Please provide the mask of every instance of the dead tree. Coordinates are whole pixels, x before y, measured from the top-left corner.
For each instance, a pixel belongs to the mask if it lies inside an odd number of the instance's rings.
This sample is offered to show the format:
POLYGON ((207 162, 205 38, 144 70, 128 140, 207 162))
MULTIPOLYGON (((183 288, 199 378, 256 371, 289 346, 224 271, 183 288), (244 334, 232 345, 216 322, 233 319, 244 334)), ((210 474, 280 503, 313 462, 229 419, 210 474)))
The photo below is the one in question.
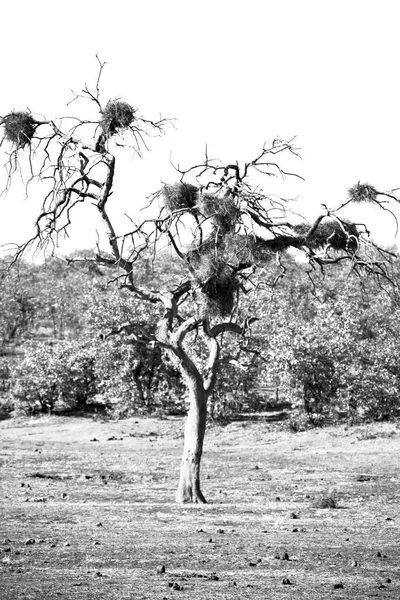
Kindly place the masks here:
POLYGON ((373 274, 383 283, 390 282, 390 252, 375 246, 362 225, 350 222, 340 215, 347 203, 369 202, 389 211, 389 202, 397 200, 394 192, 379 192, 368 184, 355 184, 344 203, 333 209, 325 207, 312 224, 298 218, 295 202, 264 193, 259 186, 261 179, 299 177, 295 172, 283 168, 280 163, 299 156, 293 141, 275 140, 249 162, 222 164, 206 155, 202 163, 187 169, 176 168, 178 182, 164 186, 152 196, 149 207, 151 216, 122 233, 117 232, 109 212, 115 179, 116 145, 131 148, 140 156, 150 135, 163 133, 167 120, 146 120, 128 103, 117 100, 101 103, 99 85, 104 63, 99 63, 99 73, 94 92, 87 87, 74 99, 89 98, 101 115, 92 122, 78 119, 40 120, 28 112, 13 112, 1 118, 4 146, 11 145, 7 163, 7 189, 13 176, 20 171, 23 155, 28 157, 28 184, 35 179, 49 185, 31 238, 16 249, 14 261, 18 261, 30 248, 55 250, 59 240, 74 224, 75 207, 80 203, 89 203, 101 215, 109 245, 104 251, 99 243, 95 260, 101 264, 115 267, 117 280, 122 287, 143 301, 160 306, 157 326, 148 329, 123 322, 118 330, 105 332, 109 336, 123 331, 140 344, 156 344, 172 358, 187 383, 189 408, 185 430, 184 447, 177 496, 179 502, 206 502, 200 487, 200 467, 207 416, 207 403, 216 381, 221 346, 225 334, 236 334, 245 342, 251 331, 251 324, 258 316, 242 309, 241 299, 259 292, 260 287, 274 287, 285 273, 284 256, 290 249, 304 254, 312 267, 320 269, 346 261, 352 271, 362 275, 373 274), (154 258, 167 245, 182 261, 182 277, 163 289, 145 289, 137 283, 137 265, 150 249, 154 258), (196 355, 192 336, 202 340, 204 351, 202 356, 196 355))

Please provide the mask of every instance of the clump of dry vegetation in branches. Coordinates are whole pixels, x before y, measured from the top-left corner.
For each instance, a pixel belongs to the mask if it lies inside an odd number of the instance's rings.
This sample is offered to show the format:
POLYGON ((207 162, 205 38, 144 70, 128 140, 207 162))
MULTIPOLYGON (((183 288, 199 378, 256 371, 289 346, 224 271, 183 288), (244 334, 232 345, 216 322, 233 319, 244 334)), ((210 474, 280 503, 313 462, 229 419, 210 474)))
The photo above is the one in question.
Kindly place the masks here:
POLYGON ((39 124, 28 111, 13 111, 1 118, 0 123, 3 127, 4 135, 4 139, 11 143, 17 150, 22 149, 31 144, 36 128, 39 124))
POLYGON ((219 165, 205 157, 205 162, 184 172, 178 169, 182 179, 177 183, 164 185, 155 197, 161 197, 160 227, 170 235, 174 226, 177 233, 179 228, 194 220, 192 243, 185 251, 179 250, 190 271, 193 290, 202 314, 211 317, 232 316, 238 304, 238 297, 241 291, 247 293, 251 286, 251 271, 257 265, 264 267, 269 263, 278 265, 278 271, 271 266, 276 275, 269 282, 273 287, 286 270, 280 259, 283 253, 291 249, 305 252, 312 266, 321 268, 348 259, 354 272, 373 272, 382 280, 391 281, 387 268, 390 261, 390 252, 379 248, 368 238, 368 233, 363 225, 357 225, 339 214, 348 203, 374 202, 387 211, 386 198, 398 201, 392 192, 379 192, 370 185, 360 183, 348 190, 348 198, 335 210, 327 210, 312 223, 298 222, 289 200, 272 198, 251 189, 247 179, 253 170, 265 174, 286 177, 299 175, 286 172, 269 160, 271 155, 288 153, 297 157, 297 151, 291 143, 276 139, 270 148, 264 147, 260 155, 240 169, 237 164, 225 166, 219 165), (194 172, 197 185, 187 182, 187 177, 194 172))

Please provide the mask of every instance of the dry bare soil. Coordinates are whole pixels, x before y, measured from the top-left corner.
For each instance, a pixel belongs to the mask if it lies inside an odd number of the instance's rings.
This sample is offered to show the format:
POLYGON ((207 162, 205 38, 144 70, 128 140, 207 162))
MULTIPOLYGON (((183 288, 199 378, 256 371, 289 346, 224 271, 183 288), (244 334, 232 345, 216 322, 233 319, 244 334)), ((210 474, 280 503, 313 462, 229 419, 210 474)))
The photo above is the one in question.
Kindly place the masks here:
POLYGON ((0 600, 29 599, 204 599, 331 599, 400 598, 400 486, 399 471, 400 429, 393 424, 319 430, 293 434, 263 422, 236 422, 223 427, 212 426, 207 433, 203 467, 203 490, 210 504, 202 506, 179 506, 173 502, 181 450, 183 420, 174 418, 160 420, 138 419, 106 423, 87 418, 45 417, 1 421, 1 465, 0 600), (321 497, 334 489, 337 508, 322 508, 321 497))

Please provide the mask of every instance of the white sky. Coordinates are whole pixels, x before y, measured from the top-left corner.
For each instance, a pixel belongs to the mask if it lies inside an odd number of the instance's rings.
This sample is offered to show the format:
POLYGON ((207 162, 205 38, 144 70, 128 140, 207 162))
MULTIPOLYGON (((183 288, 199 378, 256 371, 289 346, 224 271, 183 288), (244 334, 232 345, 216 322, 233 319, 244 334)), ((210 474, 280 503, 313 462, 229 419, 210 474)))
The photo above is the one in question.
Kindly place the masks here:
MULTIPOLYGON (((0 115, 27 108, 48 118, 71 114, 80 107, 65 107, 75 91, 79 91, 85 83, 94 84, 97 73, 96 52, 107 64, 102 82, 103 100, 117 96, 139 108, 140 113, 149 118, 176 117, 176 129, 169 128, 164 138, 151 141, 152 152, 140 160, 131 156, 125 164, 131 181, 124 177, 113 199, 117 207, 133 215, 146 203, 145 196, 159 187, 160 180, 173 181, 175 176, 169 164, 170 151, 174 160, 186 166, 201 160, 207 142, 210 155, 229 161, 252 159, 266 140, 269 144, 276 136, 290 138, 296 134, 303 159, 296 168, 306 179, 305 184, 297 179, 281 187, 281 195, 299 195, 309 218, 321 203, 337 205, 346 198, 346 189, 359 181, 372 183, 379 191, 400 187, 398 143, 400 139, 398 13, 397 0, 324 0, 221 0, 71 1, 64 3, 43 0, 27 1, 15 0, 2 7, 0 45, 0 115)), ((21 199, 21 189, 16 185, 6 197, 0 197, 0 244, 23 240, 29 235, 39 198, 21 199)), ((75 235, 59 249, 62 253, 95 245, 97 221, 80 214, 75 235)), ((380 243, 392 243, 395 227, 375 212, 366 216, 380 243)), ((7 172, 0 170, 0 188, 4 187, 7 172)))

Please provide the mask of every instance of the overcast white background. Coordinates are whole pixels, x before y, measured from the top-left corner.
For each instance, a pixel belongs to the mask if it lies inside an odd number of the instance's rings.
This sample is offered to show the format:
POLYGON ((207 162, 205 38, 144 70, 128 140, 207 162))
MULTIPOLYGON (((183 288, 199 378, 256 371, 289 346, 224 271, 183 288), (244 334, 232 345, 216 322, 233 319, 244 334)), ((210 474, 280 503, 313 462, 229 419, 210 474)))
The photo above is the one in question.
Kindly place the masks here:
MULTIPOLYGON (((400 187, 399 154, 399 81, 398 2, 389 0, 371 1, 271 0, 224 1, 99 1, 85 0, 62 3, 42 1, 28 2, 15 0, 2 7, 0 45, 1 90, 0 114, 28 108, 36 114, 51 118, 74 113, 80 106, 65 107, 74 91, 95 83, 97 72, 96 52, 107 64, 102 81, 102 100, 119 97, 139 108, 140 113, 149 118, 174 117, 176 128, 169 128, 162 139, 151 141, 152 152, 141 160, 130 155, 124 165, 128 170, 116 187, 115 206, 133 215, 145 204, 145 196, 159 187, 160 180, 174 181, 168 157, 186 166, 201 160, 207 142, 210 155, 229 161, 250 159, 258 153, 264 141, 270 142, 276 137, 290 138, 296 134, 296 146, 302 148, 297 170, 307 181, 294 180, 281 189, 283 195, 298 195, 309 219, 321 203, 337 205, 346 198, 346 190, 358 181, 370 183, 381 191, 400 187)), ((0 243, 23 240, 30 233, 38 198, 23 199, 18 185, 0 199, 0 243)), ((94 227, 84 212, 79 216, 75 235, 59 248, 61 253, 95 245, 94 227)), ((393 243, 394 224, 363 208, 361 216, 377 226, 375 236, 381 243, 393 243)), ((6 170, 0 167, 0 187, 5 186, 6 170)), ((2 147, 1 163, 6 162, 2 147)))

